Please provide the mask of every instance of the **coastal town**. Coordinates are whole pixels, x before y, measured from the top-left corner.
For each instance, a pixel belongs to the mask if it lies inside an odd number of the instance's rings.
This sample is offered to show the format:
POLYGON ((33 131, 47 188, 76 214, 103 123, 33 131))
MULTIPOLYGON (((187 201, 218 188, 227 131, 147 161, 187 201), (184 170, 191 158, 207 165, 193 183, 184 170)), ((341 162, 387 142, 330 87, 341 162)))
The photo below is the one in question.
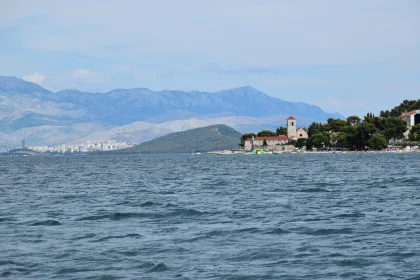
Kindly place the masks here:
MULTIPOLYGON (((420 152, 418 141, 414 141, 410 142, 410 140, 418 140, 416 129, 420 126, 420 110, 412 110, 412 111, 401 114, 399 118, 395 118, 399 121, 400 134, 388 134, 389 141, 385 141, 383 134, 374 134, 375 126, 371 123, 386 120, 384 117, 368 114, 362 122, 359 117, 353 116, 349 117, 346 121, 338 119, 329 119, 326 124, 318 124, 314 123, 308 128, 302 128, 297 126, 297 121, 295 117, 291 116, 286 119, 286 128, 280 127, 277 132, 272 132, 268 130, 264 130, 257 134, 251 133, 242 135, 242 141, 240 145, 244 149, 235 149, 220 151, 210 151, 209 154, 261 154, 300 153, 344 153, 352 151, 362 151, 367 152, 371 151, 380 152, 420 152), (360 150, 360 146, 353 149, 346 148, 344 145, 348 146, 346 133, 344 128, 339 128, 339 126, 350 126, 346 129, 364 125, 369 128, 366 124, 370 124, 370 138, 376 141, 366 141, 360 150)), ((20 148, 10 149, 6 151, 0 151, 5 155, 24 155, 71 154, 114 151, 125 149, 138 145, 134 143, 119 142, 114 140, 88 141, 81 143, 66 144, 51 146, 26 145, 25 140, 22 140, 20 148)))
POLYGON ((23 139, 21 142, 21 147, 18 148, 14 148, 2 151, 0 149, 0 153, 6 153, 19 155, 20 154, 34 155, 51 154, 71 154, 78 153, 101 152, 110 151, 123 149, 131 147, 137 145, 137 143, 120 142, 113 140, 89 141, 89 140, 84 143, 66 144, 57 145, 53 146, 30 145, 26 146, 26 141, 23 139))

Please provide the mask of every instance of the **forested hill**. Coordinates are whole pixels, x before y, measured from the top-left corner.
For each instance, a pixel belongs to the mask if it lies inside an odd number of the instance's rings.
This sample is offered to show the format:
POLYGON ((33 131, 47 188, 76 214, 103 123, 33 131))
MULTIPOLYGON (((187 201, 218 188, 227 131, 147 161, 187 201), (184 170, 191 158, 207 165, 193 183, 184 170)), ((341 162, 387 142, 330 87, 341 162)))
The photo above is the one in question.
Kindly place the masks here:
POLYGON ((229 126, 223 125, 212 125, 208 126, 169 134, 147 142, 142 143, 136 146, 126 149, 115 151, 113 153, 178 153, 205 152, 218 150, 235 149, 239 148, 239 141, 241 134, 229 126))

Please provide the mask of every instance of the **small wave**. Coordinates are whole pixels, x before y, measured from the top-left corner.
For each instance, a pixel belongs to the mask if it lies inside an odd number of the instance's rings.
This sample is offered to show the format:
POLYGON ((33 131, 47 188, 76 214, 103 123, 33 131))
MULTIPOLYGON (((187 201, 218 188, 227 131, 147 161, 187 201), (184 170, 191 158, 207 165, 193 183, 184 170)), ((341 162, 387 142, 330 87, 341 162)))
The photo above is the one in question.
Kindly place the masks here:
POLYGON ((138 269, 149 269, 154 266, 155 266, 155 264, 151 262, 145 262, 135 267, 138 269))
POLYGON ((119 212, 115 212, 115 213, 106 214, 102 215, 96 215, 84 217, 77 219, 77 221, 92 221, 105 219, 116 220, 121 220, 125 219, 134 218, 145 217, 150 216, 150 214, 144 213, 119 212))
POLYGON ((72 240, 79 240, 91 238, 95 237, 96 235, 92 233, 91 233, 78 237, 73 238, 72 240))
POLYGON ((8 218, 1 218, 0 216, 0 223, 5 222, 14 221, 14 219, 8 218))
POLYGON ((121 277, 119 277, 111 275, 105 274, 106 275, 95 276, 84 278, 88 280, 90 279, 101 280, 110 280, 121 279, 121 277))
POLYGON ((203 215, 204 213, 197 210, 189 209, 179 209, 170 214, 170 216, 179 216, 183 217, 198 216, 203 215))
POLYGON ((153 267, 146 271, 147 272, 163 272, 169 270, 169 269, 164 263, 160 263, 153 266, 153 267))
POLYGON ((234 231, 238 233, 248 232, 253 233, 261 231, 259 230, 261 229, 254 227, 250 227, 252 228, 248 228, 238 229, 234 231))
POLYGON ((365 214, 363 213, 356 212, 352 213, 347 213, 334 216, 336 218, 356 218, 365 217, 365 214))
POLYGON ((405 258, 409 258, 414 257, 417 255, 414 253, 406 253, 396 252, 392 252, 385 255, 392 257, 405 258))
POLYGON ((180 207, 177 205, 172 203, 169 203, 165 204, 165 207, 169 208, 172 207, 180 207))
POLYGON ((321 188, 309 188, 305 189, 300 189, 299 192, 315 193, 322 192, 329 192, 331 191, 321 188))
POLYGON ((315 236, 331 235, 342 234, 349 234, 353 233, 353 230, 349 228, 343 228, 341 229, 327 229, 309 230, 305 231, 307 232, 302 232, 302 234, 312 235, 315 236))
POLYGON ((0 275, 2 277, 8 277, 12 275, 12 272, 8 271, 6 271, 4 272, 0 275))
POLYGON ((335 261, 334 263, 339 266, 347 266, 360 267, 364 267, 369 266, 372 264, 371 261, 363 259, 344 259, 346 260, 335 261))
POLYGON ((30 224, 32 226, 56 226, 61 225, 61 223, 55 220, 47 220, 43 221, 37 222, 30 224))
POLYGON ((155 203, 151 201, 146 201, 148 202, 145 202, 139 205, 142 207, 149 207, 155 205, 155 203))
POLYGON ((58 270, 55 274, 73 274, 79 272, 85 272, 92 271, 95 269, 81 268, 68 267, 66 268, 62 268, 58 270))
POLYGON ((273 229, 269 231, 265 232, 265 234, 285 234, 290 233, 289 231, 281 229, 282 228, 277 228, 273 229))
POLYGON ((106 241, 110 239, 114 239, 129 238, 139 238, 144 236, 137 234, 126 234, 128 235, 111 236, 109 236, 103 237, 99 239, 94 241, 95 242, 101 242, 106 241))
POLYGON ((330 218, 312 218, 308 219, 304 219, 301 221, 310 222, 319 221, 323 221, 330 220, 330 218))
POLYGON ((0 266, 5 265, 13 265, 16 263, 14 262, 9 260, 5 261, 4 260, 0 260, 0 266))

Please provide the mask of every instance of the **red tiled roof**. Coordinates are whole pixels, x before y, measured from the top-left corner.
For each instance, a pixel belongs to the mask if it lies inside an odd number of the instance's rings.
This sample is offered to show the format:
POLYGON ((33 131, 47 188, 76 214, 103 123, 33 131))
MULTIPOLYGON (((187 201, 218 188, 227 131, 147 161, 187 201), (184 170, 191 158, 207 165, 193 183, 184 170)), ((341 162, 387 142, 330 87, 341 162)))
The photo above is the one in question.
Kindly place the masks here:
POLYGON ((407 113, 402 114, 400 117, 405 117, 410 116, 417 113, 418 110, 414 110, 412 111, 411 111, 407 113))
MULTIPOLYGON (((255 137, 254 140, 257 141, 264 141, 262 140, 271 141, 276 141, 274 140, 281 141, 285 141, 290 139, 286 136, 284 135, 280 135, 278 136, 273 136, 259 137, 255 137)), ((244 141, 252 141, 252 138, 248 138, 248 139, 244 141)))
POLYGON ((291 116, 286 120, 294 120, 296 119, 292 116, 291 116))

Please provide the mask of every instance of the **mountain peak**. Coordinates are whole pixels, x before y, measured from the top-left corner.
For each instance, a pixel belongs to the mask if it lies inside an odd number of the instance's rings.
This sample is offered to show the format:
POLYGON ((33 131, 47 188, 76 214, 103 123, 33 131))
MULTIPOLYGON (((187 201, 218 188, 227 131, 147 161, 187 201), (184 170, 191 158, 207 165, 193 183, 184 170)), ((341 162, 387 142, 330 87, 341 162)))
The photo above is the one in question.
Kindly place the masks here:
POLYGON ((12 76, 0 76, 0 90, 1 92, 10 93, 16 93, 27 94, 38 93, 51 94, 51 92, 50 91, 35 83, 25 81, 25 80, 12 76))
POLYGON ((233 98, 252 98, 250 99, 259 98, 271 98, 271 97, 264 93, 256 89, 251 86, 242 86, 244 87, 240 87, 227 90, 224 90, 214 93, 220 96, 228 97, 233 98))

